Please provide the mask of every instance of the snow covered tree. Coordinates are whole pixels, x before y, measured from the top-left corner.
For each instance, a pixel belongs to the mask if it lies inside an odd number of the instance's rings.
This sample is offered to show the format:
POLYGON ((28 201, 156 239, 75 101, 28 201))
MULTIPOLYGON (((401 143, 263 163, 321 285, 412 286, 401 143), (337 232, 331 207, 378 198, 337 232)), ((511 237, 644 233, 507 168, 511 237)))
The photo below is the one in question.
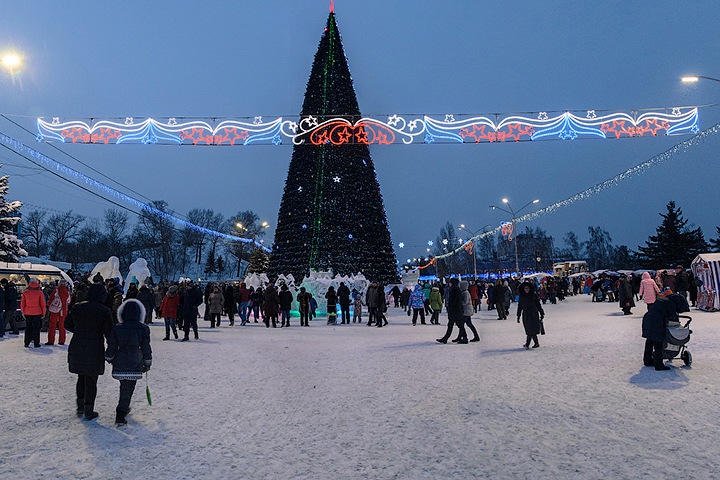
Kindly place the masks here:
POLYGON ((224 274, 226 269, 226 265, 223 257, 222 256, 218 256, 216 261, 215 264, 215 273, 219 276, 225 275, 224 274))
POLYGON ((697 254, 707 251, 708 245, 704 238, 701 228, 691 230, 688 226, 688 220, 683 218, 682 210, 676 206, 675 201, 670 201, 666 207, 668 212, 659 214, 663 219, 661 223, 656 229, 656 235, 649 236, 645 246, 638 246, 638 256, 641 264, 646 268, 659 269, 666 268, 681 264, 687 267, 697 254))
POLYGON ((8 183, 9 177, 3 175, 0 179, 0 261, 11 262, 16 262, 22 256, 27 256, 27 252, 23 249, 23 242, 17 238, 16 224, 20 219, 19 210, 22 206, 22 202, 16 201, 8 202, 5 197, 9 189, 8 183))
MULTIPOLYGON (((278 219, 269 272, 272 276, 280 274, 292 274, 296 279, 302 278, 312 270, 329 270, 343 275, 361 272, 369 279, 389 283, 397 281, 396 261, 379 186, 367 143, 362 142, 368 132, 362 127, 349 127, 342 133, 351 143, 334 144, 329 140, 312 143, 309 134, 302 145, 294 145, 278 219)), ((321 123, 340 116, 353 125, 362 119, 334 13, 331 11, 314 60, 300 116, 305 120, 321 123)))

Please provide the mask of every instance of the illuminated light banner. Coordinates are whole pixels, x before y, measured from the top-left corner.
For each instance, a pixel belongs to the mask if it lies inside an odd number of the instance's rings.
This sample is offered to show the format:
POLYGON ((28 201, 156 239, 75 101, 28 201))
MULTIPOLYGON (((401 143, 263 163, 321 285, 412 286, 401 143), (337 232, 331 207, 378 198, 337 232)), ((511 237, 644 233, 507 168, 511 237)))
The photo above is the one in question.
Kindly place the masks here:
POLYGON ((620 112, 608 113, 592 110, 580 112, 540 112, 536 114, 479 116, 463 115, 446 115, 442 120, 426 115, 390 115, 384 120, 373 118, 352 119, 340 117, 321 120, 319 116, 305 116, 297 122, 279 117, 267 122, 261 117, 238 119, 199 119, 187 120, 175 118, 160 119, 148 118, 137 121, 132 116, 120 121, 94 119, 63 121, 58 117, 49 122, 41 118, 37 119, 38 141, 60 141, 66 143, 95 144, 121 144, 126 143, 227 146, 262 144, 281 145, 287 138, 292 144, 331 145, 362 144, 373 145, 428 143, 485 143, 548 140, 573 140, 579 138, 621 138, 698 133, 698 107, 676 107, 651 111, 624 113, 620 112))

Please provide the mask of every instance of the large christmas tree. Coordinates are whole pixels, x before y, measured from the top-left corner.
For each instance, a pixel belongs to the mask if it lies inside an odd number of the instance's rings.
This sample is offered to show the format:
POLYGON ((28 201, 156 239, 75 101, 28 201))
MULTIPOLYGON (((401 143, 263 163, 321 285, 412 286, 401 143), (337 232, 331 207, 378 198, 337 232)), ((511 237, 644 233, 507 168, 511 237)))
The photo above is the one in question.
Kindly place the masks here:
MULTIPOLYGON (((294 147, 279 213, 270 266, 270 275, 289 274, 300 280, 312 270, 320 271, 327 270, 343 275, 361 272, 369 279, 386 283, 394 282, 397 278, 395 254, 393 250, 381 194, 374 167, 367 144, 361 143, 334 145, 329 141, 315 146, 308 141, 294 147)), ((319 124, 332 118, 343 117, 353 124, 361 118, 360 112, 334 13, 331 11, 314 60, 301 113, 301 118, 314 117, 319 124)))

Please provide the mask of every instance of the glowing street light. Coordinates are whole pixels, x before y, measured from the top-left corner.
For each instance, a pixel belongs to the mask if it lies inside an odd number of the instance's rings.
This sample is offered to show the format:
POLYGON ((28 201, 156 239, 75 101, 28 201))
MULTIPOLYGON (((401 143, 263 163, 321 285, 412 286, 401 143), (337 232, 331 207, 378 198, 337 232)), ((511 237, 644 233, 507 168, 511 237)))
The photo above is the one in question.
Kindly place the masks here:
MULTIPOLYGON (((502 201, 507 206, 509 210, 493 205, 489 207, 493 209, 497 209, 507 213, 511 214, 512 218, 512 225, 513 231, 516 235, 516 222, 518 214, 522 211, 529 206, 533 204, 539 203, 539 199, 532 200, 516 211, 512 208, 507 198, 503 198, 502 201)), ((515 238, 515 254, 516 272, 519 279, 520 277, 519 263, 518 256, 518 249, 517 238, 515 238)))
POLYGON ((706 76, 696 75, 687 75, 680 78, 683 83, 696 83, 701 79, 712 80, 710 81, 720 82, 720 79, 715 78, 706 76))

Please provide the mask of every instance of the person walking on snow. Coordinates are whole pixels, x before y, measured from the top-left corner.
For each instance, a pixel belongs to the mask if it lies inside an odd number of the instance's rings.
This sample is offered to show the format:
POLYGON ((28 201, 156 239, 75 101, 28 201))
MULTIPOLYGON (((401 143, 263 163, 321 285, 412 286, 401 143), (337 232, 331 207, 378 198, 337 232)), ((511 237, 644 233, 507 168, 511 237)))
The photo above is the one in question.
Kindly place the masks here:
POLYGON ((107 293, 102 284, 94 284, 89 287, 86 301, 75 304, 69 312, 65 320, 65 326, 67 330, 73 333, 68 349, 68 366, 70 372, 78 375, 76 390, 77 414, 84 415, 86 420, 91 420, 97 417, 98 413, 94 411, 94 405, 97 393, 97 381, 99 376, 104 374, 105 362, 104 356, 105 346, 105 339, 112 329, 113 323, 112 313, 105 304, 107 293))
POLYGON ((29 282, 28 287, 23 293, 21 299, 21 311, 26 321, 24 344, 27 349, 32 341, 35 348, 40 348, 40 332, 42 319, 46 313, 46 306, 45 297, 41 289, 40 283, 36 278, 29 282))
POLYGON ((537 336, 539 334, 544 334, 544 325, 543 327, 544 312, 538 296, 535 292, 535 287, 533 283, 525 282, 519 287, 519 298, 517 310, 517 323, 521 322, 521 316, 526 335, 526 341, 523 347, 528 350, 532 339, 534 348, 540 347, 537 336))
POLYGON ((413 326, 415 326, 417 322, 418 314, 420 314, 421 324, 425 325, 425 302, 426 298, 423 289, 420 284, 416 284, 410 298, 410 305, 413 311, 412 322, 413 326))
POLYGON ((453 326, 457 325, 459 329, 458 344, 468 344, 467 337, 464 326, 462 296, 459 286, 459 280, 456 278, 451 278, 447 298, 446 307, 448 319, 448 324, 446 332, 442 338, 436 339, 437 342, 446 344, 452 333, 453 326))
POLYGON ((152 353, 150 343, 150 328, 143 322, 147 313, 143 304, 134 298, 124 301, 118 310, 118 324, 114 326, 108 337, 104 360, 113 365, 112 377, 120 381, 119 401, 116 410, 116 424, 123 425, 127 423, 126 417, 130 410, 130 404, 137 380, 141 379, 143 373, 148 371, 152 364, 152 353))
POLYGON ((649 272, 644 272, 642 275, 642 279, 640 283, 639 296, 645 303, 648 310, 649 310, 651 305, 657 300, 657 297, 660 292, 660 290, 656 282, 652 278, 649 272))
MULTIPOLYGON (((474 334, 474 338, 468 341, 473 342, 479 342, 480 338, 478 333, 472 322, 471 318, 474 312, 474 310, 472 298, 469 292, 469 283, 466 281, 460 281, 459 286, 461 292, 461 296, 463 312, 463 319, 465 326, 469 328, 474 334)), ((458 336, 453 342, 459 342, 464 339, 466 344, 468 340, 466 335, 467 331, 465 329, 465 337, 458 336)))
POLYGON ((439 325, 439 315, 443 307, 443 300, 440 291, 439 287, 436 285, 432 287, 430 295, 430 307, 432 311, 432 315, 430 319, 430 324, 439 325))
POLYGON ((178 339, 177 326, 176 322, 180 303, 180 296, 178 293, 178 285, 171 285, 161 303, 160 308, 161 317, 164 317, 166 336, 162 339, 165 341, 170 339, 170 331, 172 330, 175 339, 178 339))
POLYGON ((66 330, 64 324, 65 319, 68 313, 68 309, 70 301, 70 293, 65 280, 61 280, 58 287, 54 290, 49 299, 48 308, 50 314, 48 330, 48 340, 46 345, 54 345, 55 339, 55 330, 59 331, 58 345, 64 345, 66 340, 66 330))

